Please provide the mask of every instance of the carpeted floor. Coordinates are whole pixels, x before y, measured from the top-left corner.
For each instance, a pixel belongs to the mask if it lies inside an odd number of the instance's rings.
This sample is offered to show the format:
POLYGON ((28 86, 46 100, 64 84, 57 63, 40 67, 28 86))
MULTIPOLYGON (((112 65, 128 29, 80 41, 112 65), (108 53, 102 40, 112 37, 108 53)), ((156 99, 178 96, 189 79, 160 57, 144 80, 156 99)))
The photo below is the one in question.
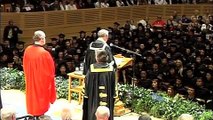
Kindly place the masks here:
MULTIPOLYGON (((2 99, 3 105, 3 107, 8 107, 12 108, 16 110, 18 118, 20 116, 22 116, 27 115, 26 111, 25 98, 25 94, 22 92, 18 90, 1 90, 2 99)), ((52 104, 48 112, 45 113, 45 115, 49 115, 54 120, 60 120, 60 114, 62 109, 65 108, 69 108, 72 112, 73 120, 81 120, 82 114, 82 106, 80 105, 78 105, 77 101, 71 101, 71 103, 64 99, 59 99, 53 104, 52 104)), ((114 117, 115 119, 113 120, 138 120, 138 115, 134 113, 128 113, 128 114, 118 117, 114 117)), ((152 116, 152 120, 160 120, 162 119, 153 118, 152 116)))

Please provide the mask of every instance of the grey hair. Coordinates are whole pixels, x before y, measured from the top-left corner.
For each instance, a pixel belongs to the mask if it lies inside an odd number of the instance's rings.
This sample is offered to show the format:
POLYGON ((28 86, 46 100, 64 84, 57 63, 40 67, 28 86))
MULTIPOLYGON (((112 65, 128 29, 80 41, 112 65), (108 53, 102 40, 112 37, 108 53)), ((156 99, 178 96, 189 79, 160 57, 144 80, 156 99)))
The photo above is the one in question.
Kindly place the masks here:
POLYGON ((108 107, 104 106, 99 106, 96 111, 96 116, 98 113, 101 117, 110 116, 110 111, 108 107))
POLYGON ((109 35, 109 31, 105 29, 102 29, 98 31, 98 37, 102 37, 107 36, 109 35))
POLYGON ((16 112, 15 109, 11 108, 3 108, 1 109, 1 113, 0 117, 1 115, 1 120, 8 120, 12 118, 14 115, 15 117, 16 112))
POLYGON ((35 41, 39 41, 41 39, 46 37, 45 33, 43 31, 39 30, 34 32, 33 40, 35 41))

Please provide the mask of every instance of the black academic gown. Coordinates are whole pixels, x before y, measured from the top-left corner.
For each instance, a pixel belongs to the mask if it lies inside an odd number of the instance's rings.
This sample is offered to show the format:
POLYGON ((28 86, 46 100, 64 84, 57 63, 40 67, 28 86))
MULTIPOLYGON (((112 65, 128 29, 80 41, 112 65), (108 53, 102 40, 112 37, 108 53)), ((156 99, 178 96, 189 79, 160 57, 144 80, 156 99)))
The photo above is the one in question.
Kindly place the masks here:
POLYGON ((114 64, 113 65, 115 69, 116 67, 115 61, 113 55, 111 51, 111 49, 107 44, 107 43, 102 40, 100 39, 102 38, 98 38, 97 40, 91 43, 90 44, 87 50, 86 51, 85 57, 84 60, 84 67, 83 74, 86 75, 86 74, 89 69, 90 65, 96 63, 95 52, 96 51, 101 50, 105 50, 107 53, 109 57, 108 63, 109 63, 113 62, 114 64))
POLYGON ((107 106, 110 110, 110 116, 109 120, 113 120, 114 101, 115 95, 115 71, 112 65, 106 64, 92 64, 85 78, 85 91, 83 107, 83 120, 96 120, 95 112, 99 105, 100 106, 107 106))

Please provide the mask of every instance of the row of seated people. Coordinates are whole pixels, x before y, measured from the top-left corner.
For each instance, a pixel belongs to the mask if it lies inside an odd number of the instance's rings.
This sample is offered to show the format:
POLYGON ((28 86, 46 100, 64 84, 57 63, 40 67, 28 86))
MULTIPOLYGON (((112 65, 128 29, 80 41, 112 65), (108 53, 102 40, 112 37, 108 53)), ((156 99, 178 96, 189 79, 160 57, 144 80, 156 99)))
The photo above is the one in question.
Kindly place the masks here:
MULTIPOLYGON (((175 91, 175 92, 183 95, 193 100, 199 100, 203 104, 209 105, 212 101, 213 85, 213 76, 212 78, 213 64, 212 58, 213 54, 213 31, 212 27, 213 23, 212 15, 205 16, 197 14, 190 18, 183 16, 182 17, 175 14, 166 22, 160 17, 152 23, 145 20, 140 20, 137 26, 134 25, 133 21, 127 21, 125 25, 121 25, 117 22, 115 22, 113 27, 106 28, 109 30, 109 38, 108 42, 126 49, 138 52, 142 57, 136 56, 135 60, 134 69, 130 67, 124 69, 124 73, 125 77, 120 79, 119 83, 131 84, 132 77, 136 77, 135 84, 140 87, 156 90, 166 91, 172 85, 175 91), (190 94, 188 87, 195 89, 193 98, 187 96, 190 94), (135 76, 131 73, 135 70, 135 76), (146 73, 145 77, 142 76, 146 73)), ((68 35, 61 34, 56 38, 52 38, 50 43, 47 44, 46 47, 52 55, 55 61, 56 67, 56 75, 67 78, 67 73, 75 71, 76 67, 78 69, 83 61, 85 52, 89 44, 93 41, 97 39, 97 31, 101 28, 97 28, 97 30, 92 31, 92 35, 89 36, 85 31, 80 31, 78 36, 69 37, 68 35)), ((21 61, 24 49, 23 43, 17 44, 17 49, 11 49, 8 40, 5 40, 1 54, 1 67, 7 66, 11 67, 18 66, 21 70, 21 61)), ((126 57, 133 57, 131 54, 116 48, 111 47, 114 54, 121 54, 126 57)))
MULTIPOLYGON (((39 117, 40 118, 33 118, 33 116, 28 115, 20 117, 16 117, 16 111, 14 109, 4 108, 2 109, 1 110, 1 120, 52 120, 51 116, 44 115, 39 117)), ((108 108, 104 106, 99 106, 96 111, 95 113, 96 117, 96 120, 108 120, 110 115, 109 108, 108 108)), ((71 108, 64 108, 63 110, 62 108, 61 115, 61 120, 72 120, 72 115, 75 113, 72 113, 70 109, 73 109, 71 108)), ((194 120, 194 117, 192 115, 186 114, 181 114, 178 118, 178 120, 194 120)), ((147 114, 143 114, 138 117, 138 120, 151 120, 152 118, 147 114)))
MULTIPOLYGON (((27 115, 19 116, 15 115, 18 114, 16 113, 21 111, 16 111, 14 108, 9 107, 5 107, 1 109, 1 116, 0 114, 1 120, 52 120, 51 116, 46 115, 38 116, 40 117, 35 117, 31 115, 27 115)), ((61 111, 60 119, 63 120, 72 120, 72 117, 71 108, 63 108, 61 111)))
POLYGON ((9 1, 11 0, 4 1, 4 0, 0 2, 3 4, 8 3, 6 4, 11 4, 11 10, 9 11, 18 12, 24 12, 41 11, 60 10, 72 10, 90 8, 97 8, 116 7, 137 5, 150 4, 161 5, 170 4, 189 3, 193 4, 200 3, 206 3, 209 1, 207 0, 21 0, 9 1))

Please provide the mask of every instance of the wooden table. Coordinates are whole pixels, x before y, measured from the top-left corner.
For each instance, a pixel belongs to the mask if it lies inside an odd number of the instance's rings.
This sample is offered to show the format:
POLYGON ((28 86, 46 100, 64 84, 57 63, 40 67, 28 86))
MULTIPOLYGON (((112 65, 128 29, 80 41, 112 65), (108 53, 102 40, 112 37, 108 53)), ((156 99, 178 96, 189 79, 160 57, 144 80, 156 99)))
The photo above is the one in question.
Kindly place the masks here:
POLYGON ((72 98, 72 94, 73 92, 78 93, 79 97, 78 95, 78 100, 79 104, 81 104, 83 99, 83 95, 82 91, 84 86, 84 80, 85 76, 77 72, 73 72, 68 74, 69 77, 68 82, 69 80, 68 91, 68 101, 71 102, 72 98), (72 83, 73 79, 77 79, 79 82, 80 83, 76 86, 73 86, 72 83))

